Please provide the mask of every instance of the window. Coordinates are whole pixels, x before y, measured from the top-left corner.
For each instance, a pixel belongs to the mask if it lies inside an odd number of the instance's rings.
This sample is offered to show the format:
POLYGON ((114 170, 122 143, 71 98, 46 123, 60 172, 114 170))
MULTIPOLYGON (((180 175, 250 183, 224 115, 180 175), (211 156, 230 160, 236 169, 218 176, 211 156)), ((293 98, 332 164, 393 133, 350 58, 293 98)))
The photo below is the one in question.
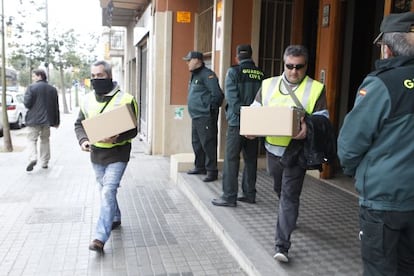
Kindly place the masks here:
POLYGON ((116 30, 111 30, 111 39, 110 37, 111 45, 111 49, 115 49, 113 50, 119 49, 123 49, 124 47, 124 31, 116 30))
POLYGON ((197 26, 197 50, 203 53, 212 53, 212 46, 213 24, 213 18, 214 0, 199 0, 199 10, 197 26))
POLYGON ((407 12, 411 10, 412 2, 412 0, 394 0, 393 2, 392 9, 392 13, 398 13, 407 12))
POLYGON ((283 71, 283 54, 285 47, 290 44, 291 32, 292 10, 293 0, 263 0, 261 10, 260 38, 259 61, 259 67, 263 69, 266 76, 273 76, 280 75, 283 71))

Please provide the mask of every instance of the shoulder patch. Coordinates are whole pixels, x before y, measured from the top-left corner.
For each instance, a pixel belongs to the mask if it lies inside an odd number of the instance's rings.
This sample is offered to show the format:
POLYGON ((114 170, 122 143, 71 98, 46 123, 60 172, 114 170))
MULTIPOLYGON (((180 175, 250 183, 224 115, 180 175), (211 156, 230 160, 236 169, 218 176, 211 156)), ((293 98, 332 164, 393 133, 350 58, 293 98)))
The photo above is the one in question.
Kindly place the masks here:
POLYGON ((365 96, 367 92, 366 89, 362 88, 359 92, 358 94, 361 96, 365 96))

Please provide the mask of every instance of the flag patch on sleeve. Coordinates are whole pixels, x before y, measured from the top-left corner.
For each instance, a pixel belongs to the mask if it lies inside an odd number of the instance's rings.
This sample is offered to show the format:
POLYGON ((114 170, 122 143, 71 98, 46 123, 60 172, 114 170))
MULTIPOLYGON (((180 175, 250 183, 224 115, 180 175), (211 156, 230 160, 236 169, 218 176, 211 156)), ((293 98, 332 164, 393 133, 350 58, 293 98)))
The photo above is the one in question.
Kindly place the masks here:
POLYGON ((365 96, 367 92, 365 89, 361 89, 359 92, 360 97, 361 96, 365 96))

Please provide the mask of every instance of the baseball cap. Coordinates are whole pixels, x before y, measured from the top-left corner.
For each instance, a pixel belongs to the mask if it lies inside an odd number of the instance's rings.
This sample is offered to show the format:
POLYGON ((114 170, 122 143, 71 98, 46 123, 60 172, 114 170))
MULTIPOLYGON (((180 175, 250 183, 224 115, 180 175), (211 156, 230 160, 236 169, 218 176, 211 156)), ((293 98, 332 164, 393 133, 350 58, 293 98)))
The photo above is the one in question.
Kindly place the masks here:
POLYGON ((188 61, 194 58, 201 60, 203 60, 203 54, 200 52, 194 51, 190 51, 184 58, 183 56, 183 60, 188 61))
POLYGON ((403 33, 414 32, 414 12, 404 12, 406 13, 402 13, 390 14, 383 19, 380 28, 380 33, 375 39, 373 43, 375 44, 379 41, 380 41, 384 33, 395 32, 401 32, 403 33))
POLYGON ((246 59, 251 58, 252 54, 252 49, 250 45, 246 44, 242 44, 237 46, 237 57, 240 59, 246 59))

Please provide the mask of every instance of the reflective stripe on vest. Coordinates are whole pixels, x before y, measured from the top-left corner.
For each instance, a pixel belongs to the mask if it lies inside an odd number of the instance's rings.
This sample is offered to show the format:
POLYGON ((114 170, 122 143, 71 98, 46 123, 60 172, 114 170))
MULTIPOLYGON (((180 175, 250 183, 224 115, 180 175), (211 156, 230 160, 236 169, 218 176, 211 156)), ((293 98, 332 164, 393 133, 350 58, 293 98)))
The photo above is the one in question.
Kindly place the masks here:
MULTIPOLYGON (((85 96, 84 101, 82 105, 82 111, 85 117, 85 119, 94 117, 101 113, 102 108, 105 106, 106 102, 100 102, 96 101, 95 94, 94 92, 90 92, 85 96)), ((133 96, 127 93, 119 91, 115 94, 112 98, 107 105, 102 113, 106 112, 122 105, 128 104, 132 102, 133 96)), ((111 148, 117 146, 123 145, 131 142, 131 139, 116 143, 105 143, 97 142, 93 145, 100 148, 111 148)), ((135 110, 136 115, 138 110, 135 110)))
MULTIPOLYGON (((264 80, 262 86, 262 106, 285 106, 289 107, 296 106, 292 98, 289 94, 286 95, 281 93, 280 84, 281 86, 282 76, 278 76, 264 80)), ((323 84, 310 78, 307 75, 294 92, 297 97, 302 104, 308 114, 312 113, 315 105, 323 90, 323 84)), ((269 144, 277 146, 282 146, 286 147, 291 140, 291 136, 267 136, 266 140, 269 144)))

